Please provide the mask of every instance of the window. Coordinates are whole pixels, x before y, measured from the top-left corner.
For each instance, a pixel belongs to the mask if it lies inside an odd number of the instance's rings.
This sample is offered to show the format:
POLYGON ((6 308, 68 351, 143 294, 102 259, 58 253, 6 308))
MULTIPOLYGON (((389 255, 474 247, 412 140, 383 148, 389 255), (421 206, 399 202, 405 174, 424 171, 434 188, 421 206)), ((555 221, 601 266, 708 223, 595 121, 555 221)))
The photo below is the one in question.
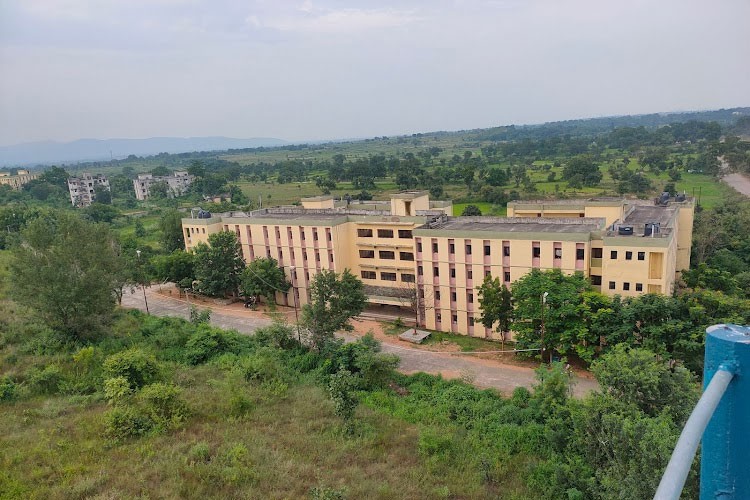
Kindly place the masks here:
POLYGON ((554 251, 554 259, 556 259, 558 260, 562 258, 562 249, 560 248, 555 248, 554 251))
POLYGON ((441 313, 436 313, 436 322, 439 323, 442 321, 442 317, 441 313))
POLYGON ((635 290, 639 292, 643 291, 643 287, 642 283, 636 283, 635 290))
POLYGON ((450 295, 450 299, 455 302, 457 300, 457 296, 456 292, 451 292, 450 295))
POLYGON ((592 254, 592 258, 602 258, 603 254, 603 249, 601 248, 592 248, 591 250, 592 254))
POLYGON ((329 259, 332 264, 334 261, 334 256, 332 252, 329 256, 329 259))
POLYGON ((449 243, 449 253, 451 254, 455 254, 455 244, 453 243, 449 243))
POLYGON ((361 277, 364 279, 376 279, 376 272, 372 271, 361 271, 361 277))
POLYGON ((507 272, 504 272, 504 281, 506 282, 510 282, 511 280, 511 274, 509 271, 505 271, 507 272))
POLYGON ((423 243, 419 242, 417 244, 417 252, 422 252, 422 244, 423 243))
POLYGON ((637 254, 637 258, 640 262, 641 261, 645 260, 645 252, 638 252, 637 254))
POLYGON ((357 232, 357 236, 360 237, 372 237, 373 233, 372 229, 358 229, 357 232))
POLYGON ((423 266, 419 265, 417 269, 418 275, 421 276, 424 274, 423 270, 423 266))
POLYGON ((614 290, 616 287, 616 285, 614 281, 610 281, 609 284, 609 288, 610 290, 614 290))
POLYGON ((469 326, 471 326, 473 327, 475 323, 475 321, 474 317, 469 317, 469 326))
POLYGON ((466 247, 466 255, 471 255, 472 253, 472 246, 469 244, 467 244, 466 247))
POLYGON ((489 270, 485 270, 484 272, 484 276, 486 277, 491 276, 491 271, 489 270))
POLYGON ((434 267, 433 271, 434 271, 433 275, 436 277, 440 276, 439 275, 439 269, 438 267, 434 267))
POLYGON ((386 272, 381 272, 381 279, 385 281, 396 281, 396 273, 386 272))
POLYGON ((627 291, 630 290, 630 283, 628 282, 624 282, 623 285, 623 290, 627 291))
POLYGON ((440 300, 440 291, 436 291, 434 292, 435 300, 440 300))
POLYGON ((450 271, 450 278, 455 278, 456 276, 456 269, 454 268, 452 268, 448 271, 450 271))
POLYGON ((599 286, 601 285, 602 281, 602 277, 599 275, 592 275, 590 276, 592 285, 599 286))
POLYGON ((584 260, 585 254, 585 250, 583 249, 576 249, 576 260, 580 261, 583 260, 584 260))
POLYGON ((510 257, 510 246, 504 246, 503 249, 503 256, 508 257, 510 257))
POLYGON ((360 258, 374 258, 375 254, 374 250, 359 250, 359 254, 360 258))
POLYGON ((401 276, 401 280, 404 282, 411 283, 415 282, 415 276, 414 274, 406 273, 402 273, 401 276))
POLYGON ((412 238, 412 230, 398 230, 398 234, 399 238, 412 238))
POLYGON ((327 232, 327 239, 328 241, 332 241, 332 235, 330 231, 328 229, 327 232))
POLYGON ((625 255, 625 259, 628 260, 632 260, 633 252, 631 251, 626 251, 625 255))
POLYGON ((382 259, 388 259, 390 260, 395 259, 395 252, 393 251, 381 251, 383 250, 379 251, 379 257, 382 259))
POLYGON ((378 229, 377 231, 378 237, 385 238, 392 238, 393 236, 393 230, 387 229, 378 229))
POLYGON ((320 256, 319 252, 316 251, 315 254, 315 260, 319 262, 320 260, 320 256))
POLYGON ((617 258, 617 251, 611 251, 610 256, 610 257, 612 260, 616 260, 617 258))
POLYGON ((474 297, 473 293, 469 293, 467 296, 467 302, 469 303, 473 303, 474 301, 474 297))
POLYGON ((452 321, 453 323, 457 323, 457 319, 458 319, 456 314, 453 314, 452 317, 452 321))
POLYGON ((438 244, 436 243, 432 243, 432 249, 433 253, 437 253, 438 251, 438 244))
POLYGON ((472 278, 473 280, 473 272, 470 268, 468 271, 467 269, 467 279, 471 280, 472 278))
POLYGON ((411 252, 400 252, 400 260, 409 261, 413 261, 414 259, 414 254, 411 252))
POLYGON ((484 255, 486 256, 490 256, 491 254, 491 249, 490 245, 484 245, 484 255))
POLYGON ((201 228, 202 234, 205 234, 205 228, 201 228))
POLYGON ((318 234, 317 229, 313 229, 313 239, 314 241, 318 241, 318 234))
POLYGON ((541 251, 540 247, 533 247, 533 251, 532 254, 533 258, 540 258, 541 251))

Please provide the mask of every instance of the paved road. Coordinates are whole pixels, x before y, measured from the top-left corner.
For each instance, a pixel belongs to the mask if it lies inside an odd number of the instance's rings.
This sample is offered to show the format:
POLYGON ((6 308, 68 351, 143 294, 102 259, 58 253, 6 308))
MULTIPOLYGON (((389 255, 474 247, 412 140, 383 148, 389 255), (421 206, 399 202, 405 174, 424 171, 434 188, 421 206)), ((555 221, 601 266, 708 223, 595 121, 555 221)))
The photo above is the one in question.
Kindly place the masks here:
MULTIPOLYGON (((721 180, 744 196, 750 197, 750 178, 743 174, 739 173, 729 173, 721 177, 721 180)), ((729 171, 729 166, 722 156, 718 158, 721 163, 721 169, 725 172, 729 171)))
MULTIPOLYGON (((480 359, 466 355, 427 351, 389 343, 382 343, 383 352, 396 354, 401 358, 400 370, 405 373, 425 372, 432 374, 441 374, 447 378, 467 377, 473 379, 474 384, 480 387, 497 389, 507 395, 519 386, 531 388, 536 380, 531 368, 502 364, 495 361, 480 359)), ((214 326, 250 334, 258 328, 271 324, 271 320, 265 317, 261 313, 228 307, 212 306, 211 322, 214 326)), ((189 304, 182 300, 166 297, 148 290, 147 297, 150 313, 159 316, 174 316, 189 319, 189 304)), ((139 290, 134 293, 125 293, 122 303, 123 307, 145 310, 143 293, 139 290)), ((574 386, 574 394, 579 397, 597 388, 596 382, 590 379, 578 378, 574 386)), ((349 342, 357 337, 346 333, 343 337, 349 342)))

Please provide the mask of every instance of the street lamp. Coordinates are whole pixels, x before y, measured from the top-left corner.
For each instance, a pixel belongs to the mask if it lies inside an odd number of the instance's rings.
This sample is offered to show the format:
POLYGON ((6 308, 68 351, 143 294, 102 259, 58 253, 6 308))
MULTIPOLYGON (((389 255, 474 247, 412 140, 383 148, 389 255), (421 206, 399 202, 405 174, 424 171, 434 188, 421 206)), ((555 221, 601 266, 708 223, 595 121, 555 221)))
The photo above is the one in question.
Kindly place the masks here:
POLYGON ((302 342, 301 341, 301 335, 300 330, 298 313, 297 290, 295 285, 296 279, 296 267, 289 266, 291 281, 292 285, 294 308, 296 325, 298 336, 298 341, 302 342))
MULTIPOLYGON (((541 297, 541 361, 544 362, 545 342, 544 338, 545 334, 545 327, 544 312, 547 298, 549 294, 548 292, 544 292, 541 297)), ((550 352, 549 362, 551 365, 552 356, 550 352)))
MULTIPOLYGON (((139 275, 138 277, 141 282, 145 306, 147 314, 150 314, 145 289, 145 284, 142 279, 141 281, 142 276, 139 275)), ((141 262, 141 250, 136 250, 136 251, 139 267, 139 271, 142 272, 143 270, 141 262)))

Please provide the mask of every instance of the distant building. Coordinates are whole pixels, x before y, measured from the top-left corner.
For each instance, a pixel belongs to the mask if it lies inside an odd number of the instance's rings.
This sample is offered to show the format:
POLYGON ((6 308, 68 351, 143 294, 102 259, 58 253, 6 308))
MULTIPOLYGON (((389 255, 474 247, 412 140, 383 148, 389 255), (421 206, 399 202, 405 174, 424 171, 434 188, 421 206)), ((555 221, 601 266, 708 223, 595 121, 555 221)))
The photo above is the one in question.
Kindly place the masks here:
POLYGON ((68 180, 69 193, 73 206, 82 207, 91 205, 95 198, 95 186, 102 186, 105 190, 110 191, 110 185, 108 179, 104 176, 100 174, 93 175, 89 173, 84 173, 79 177, 69 177, 68 180))
POLYGON ((167 195, 171 198, 180 196, 186 193, 195 177, 184 171, 175 171, 171 176, 154 176, 151 174, 139 174, 137 178, 133 182, 136 198, 141 201, 148 199, 150 196, 150 190, 153 185, 159 182, 165 182, 167 185, 167 195))
POLYGON ((12 175, 8 172, 0 172, 0 185, 10 185, 14 189, 20 189, 25 184, 40 177, 38 173, 31 173, 27 170, 19 169, 16 175, 12 175))

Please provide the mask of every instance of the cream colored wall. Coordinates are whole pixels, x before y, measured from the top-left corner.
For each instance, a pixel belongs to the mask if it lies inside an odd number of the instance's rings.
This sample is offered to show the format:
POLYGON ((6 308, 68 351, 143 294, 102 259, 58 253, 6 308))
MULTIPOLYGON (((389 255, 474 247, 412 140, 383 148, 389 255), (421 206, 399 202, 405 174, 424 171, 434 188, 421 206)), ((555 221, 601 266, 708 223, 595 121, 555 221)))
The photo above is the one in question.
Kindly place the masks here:
POLYGON ((308 209, 334 209, 334 200, 332 197, 328 199, 309 199, 305 198, 301 199, 301 203, 303 208, 308 209))
POLYGON ((222 230, 222 224, 218 222, 208 224, 204 223, 186 222, 187 221, 197 221, 201 219, 183 219, 182 225, 186 251, 190 251, 199 243, 203 243, 208 244, 208 236, 222 230))
POLYGON ((414 223, 360 222, 348 222, 347 232, 349 239, 349 259, 353 273, 367 285, 395 288, 407 288, 413 285, 403 283, 401 273, 416 274, 415 261, 400 260, 400 252, 410 252, 415 255, 414 238, 399 238, 398 230, 412 230, 418 225, 414 223), (397 273, 396 282, 381 279, 381 272, 397 273), (378 237, 378 229, 393 230, 393 238, 378 237), (360 257, 359 250, 371 250, 375 252, 375 258, 366 258, 360 257), (394 252, 394 259, 383 259, 378 255, 381 250, 394 252), (371 229, 373 237, 358 237, 358 229, 371 229), (368 279, 362 278, 362 271, 376 271, 376 279, 368 279))
POLYGON ((690 265, 690 261, 694 218, 694 208, 692 203, 686 202, 680 206, 679 212, 676 221, 677 240, 676 259, 676 269, 678 272, 689 269, 690 265))
POLYGON ((636 240, 625 238, 618 238, 620 244, 614 245, 610 243, 604 245, 601 292, 611 296, 618 295, 627 297, 638 296, 648 292, 650 285, 657 285, 664 294, 672 294, 675 278, 675 268, 676 246, 674 238, 669 239, 664 246, 639 246, 634 244, 636 240), (661 278, 651 280, 649 273, 653 253, 663 253, 663 259, 661 267, 661 278), (645 258, 642 262, 637 259, 639 250, 645 253, 645 258), (612 249, 618 252, 616 261, 610 258, 612 249), (632 260, 626 260, 626 251, 632 251, 632 260), (636 291, 636 283, 640 283, 644 286, 642 291, 636 291), (613 290, 609 288, 609 281, 614 281, 616 288, 613 290), (630 283, 630 290, 623 290, 624 282, 630 283))
POLYGON ((395 197, 391 198, 391 214, 398 216, 415 216, 417 211, 426 210, 430 210, 429 201, 429 195, 425 194, 420 196, 416 196, 412 198, 403 198, 395 197), (406 208, 407 203, 410 203, 410 209, 408 214, 406 208))
POLYGON ((606 218, 606 225, 610 225, 621 219, 624 213, 623 206, 622 204, 615 206, 586 206, 584 213, 585 217, 591 217, 606 218))

